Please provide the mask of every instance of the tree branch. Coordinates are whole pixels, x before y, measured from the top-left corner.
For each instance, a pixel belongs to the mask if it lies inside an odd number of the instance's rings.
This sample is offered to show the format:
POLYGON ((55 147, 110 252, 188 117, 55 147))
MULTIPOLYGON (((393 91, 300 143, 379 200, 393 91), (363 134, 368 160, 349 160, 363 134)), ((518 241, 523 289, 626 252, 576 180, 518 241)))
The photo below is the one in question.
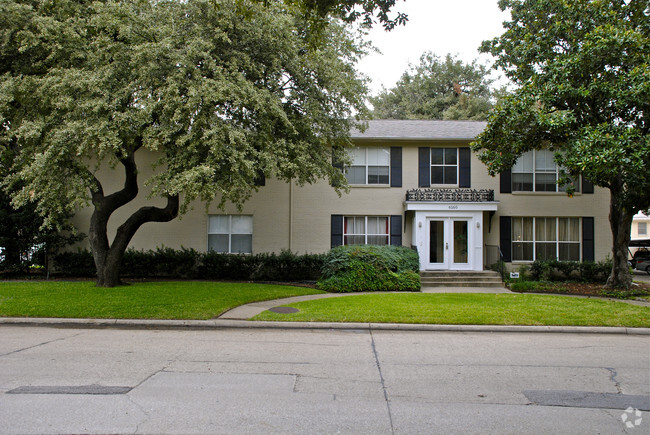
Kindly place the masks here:
POLYGON ((151 222, 168 222, 177 217, 179 210, 179 195, 167 196, 167 205, 163 208, 149 206, 141 208, 135 212, 118 228, 110 250, 123 253, 135 233, 144 223, 151 222))

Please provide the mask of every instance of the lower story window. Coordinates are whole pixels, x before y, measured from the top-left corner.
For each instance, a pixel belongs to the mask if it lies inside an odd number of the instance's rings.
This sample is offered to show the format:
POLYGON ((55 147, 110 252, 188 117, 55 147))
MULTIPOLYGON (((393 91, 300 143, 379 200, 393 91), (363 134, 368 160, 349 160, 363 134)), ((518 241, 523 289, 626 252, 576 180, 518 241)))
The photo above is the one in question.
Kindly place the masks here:
POLYGON ((558 259, 562 261, 580 261, 580 218, 522 217, 512 217, 512 261, 529 261, 558 259))
POLYGON ((214 215, 209 217, 208 240, 208 250, 223 253, 252 253, 252 216, 238 215, 214 215))
POLYGON ((389 244, 389 220, 388 216, 344 216, 344 222, 343 241, 345 245, 363 244, 372 245, 385 245, 389 244))

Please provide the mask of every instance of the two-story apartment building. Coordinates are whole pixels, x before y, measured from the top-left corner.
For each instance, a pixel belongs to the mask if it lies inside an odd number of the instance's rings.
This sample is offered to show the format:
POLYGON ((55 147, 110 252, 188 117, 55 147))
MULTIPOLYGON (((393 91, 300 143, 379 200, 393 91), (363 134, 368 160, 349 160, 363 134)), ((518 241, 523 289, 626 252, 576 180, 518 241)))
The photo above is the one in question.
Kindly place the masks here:
MULTIPOLYGON (((130 246, 139 249, 153 249, 160 246, 235 253, 279 252, 285 250, 301 253, 324 252, 335 246, 349 244, 390 244, 414 247, 420 253, 421 270, 481 270, 499 260, 499 251, 505 261, 516 267, 539 258, 558 258, 562 260, 602 260, 610 254, 611 236, 608 220, 609 193, 584 180, 576 180, 578 190, 570 197, 557 186, 558 169, 550 151, 534 151, 523 155, 511 171, 494 178, 488 175, 485 167, 470 150, 469 144, 485 127, 485 123, 472 121, 422 121, 370 120, 367 131, 353 131, 352 165, 344 170, 351 186, 350 192, 339 197, 332 187, 325 181, 311 185, 301 186, 268 178, 240 211, 232 205, 221 211, 214 204, 207 208, 199 202, 181 218, 168 223, 146 224, 136 233, 130 246)), ((91 210, 87 209, 75 216, 78 228, 87 230, 91 210)), ((114 173, 100 175, 117 189, 124 181, 114 173)), ((138 204, 134 204, 115 216, 114 222, 122 221, 138 204)), ((139 164, 151 161, 154 156, 143 150, 137 156, 139 164)))

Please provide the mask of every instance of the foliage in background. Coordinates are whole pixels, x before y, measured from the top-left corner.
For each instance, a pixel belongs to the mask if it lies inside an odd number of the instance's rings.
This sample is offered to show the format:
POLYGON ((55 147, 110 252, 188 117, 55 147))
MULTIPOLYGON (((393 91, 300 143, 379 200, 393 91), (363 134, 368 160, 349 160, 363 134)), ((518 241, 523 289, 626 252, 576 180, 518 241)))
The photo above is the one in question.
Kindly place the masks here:
POLYGON ((322 271, 322 277, 318 282, 318 287, 323 290, 331 292, 393 291, 419 291, 420 287, 419 264, 419 258, 417 252, 406 247, 398 246, 353 245, 336 247, 326 254, 322 271))
POLYGON ((555 152, 555 160, 564 172, 558 183, 564 184, 581 174, 597 186, 609 189, 611 198, 609 215, 613 239, 613 260, 607 286, 629 288, 632 281, 627 265, 628 247, 632 218, 637 211, 650 207, 650 9, 648 0, 500 0, 499 7, 510 12, 511 20, 503 24, 507 30, 500 36, 483 44, 481 50, 496 57, 496 64, 517 87, 510 95, 502 99, 490 115, 487 128, 478 138, 473 148, 492 176, 509 169, 522 154, 532 149, 549 149, 555 152))
POLYGON ((448 54, 443 60, 429 51, 421 56, 419 65, 411 65, 409 70, 404 73, 393 89, 384 90, 376 97, 370 99, 374 109, 372 116, 376 119, 420 119, 485 120, 489 111, 493 107, 491 87, 493 80, 488 77, 489 69, 475 60, 468 65, 448 54))
MULTIPOLYGON (((124 277, 132 278, 231 280, 274 281, 288 282, 317 281, 324 259, 324 254, 310 254, 298 255, 285 250, 279 254, 269 253, 250 255, 242 255, 224 254, 213 252, 202 253, 192 249, 184 249, 159 248, 155 250, 141 251, 130 249, 124 253, 122 268, 124 277)), ((96 271, 91 253, 85 249, 74 252, 63 252, 55 257, 54 276, 71 277, 95 277, 96 271)))

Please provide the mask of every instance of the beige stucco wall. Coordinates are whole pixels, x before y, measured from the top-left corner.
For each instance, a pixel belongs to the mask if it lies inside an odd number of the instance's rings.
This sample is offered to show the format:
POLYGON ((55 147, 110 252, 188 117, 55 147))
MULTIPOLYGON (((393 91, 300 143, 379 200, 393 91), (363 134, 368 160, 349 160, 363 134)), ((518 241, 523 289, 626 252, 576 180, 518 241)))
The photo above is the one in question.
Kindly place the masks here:
MULTIPOLYGON (((175 248, 185 247, 203 251, 207 250, 208 214, 244 214, 253 216, 253 252, 279 252, 286 248, 298 253, 324 252, 330 249, 331 237, 331 215, 404 215, 405 191, 418 187, 418 146, 437 146, 444 147, 467 146, 467 142, 435 142, 413 141, 385 142, 369 141, 361 144, 370 145, 403 146, 403 185, 399 188, 380 186, 358 186, 339 197, 333 188, 325 181, 312 185, 302 186, 267 178, 266 184, 245 203, 241 212, 231 205, 220 211, 215 200, 207 209, 205 204, 196 202, 188 213, 168 223, 147 223, 135 235, 130 246, 139 249, 153 249, 163 246, 175 248)), ((483 236, 485 245, 499 245, 499 216, 564 217, 594 216, 595 220, 595 256, 598 261, 610 254, 611 238, 608 220, 608 191, 596 187, 594 194, 576 194, 571 198, 562 193, 525 193, 499 194, 499 177, 490 177, 482 163, 473 154, 471 165, 471 180, 473 189, 494 189, 499 211, 490 219, 489 213, 484 213, 483 236)), ((137 200, 115 213, 110 222, 109 233, 111 238, 118 226, 140 205, 164 206, 165 200, 145 198, 149 190, 142 188, 137 200)), ((116 170, 103 170, 98 175, 108 193, 118 190, 125 179, 118 165, 116 170)), ((137 153, 140 185, 151 175, 150 163, 156 158, 152 152, 143 150, 137 153)), ((74 220, 80 230, 87 234, 91 209, 79 210, 74 220)), ((402 237, 403 245, 410 246, 412 238, 411 217, 407 213, 402 237)))

